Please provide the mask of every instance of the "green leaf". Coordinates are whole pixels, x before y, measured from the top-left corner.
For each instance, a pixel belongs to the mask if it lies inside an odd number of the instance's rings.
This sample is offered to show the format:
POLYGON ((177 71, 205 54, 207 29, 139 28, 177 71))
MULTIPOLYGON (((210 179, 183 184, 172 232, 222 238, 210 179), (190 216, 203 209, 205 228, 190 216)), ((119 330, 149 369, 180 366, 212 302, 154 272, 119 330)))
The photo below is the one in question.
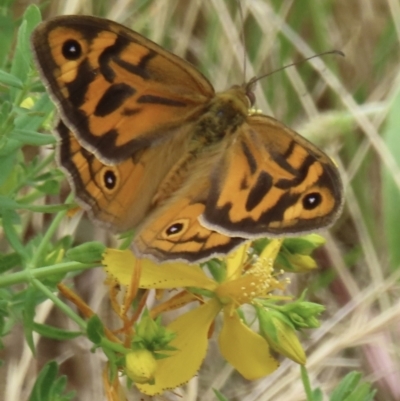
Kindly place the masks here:
MULTIPOLYGON (((23 17, 23 21, 18 31, 16 49, 12 61, 11 74, 24 83, 27 80, 28 74, 31 68, 32 60, 30 45, 30 37, 33 30, 39 23, 41 20, 40 12, 38 7, 34 5, 30 5, 26 10, 23 17)), ((12 100, 16 100, 19 90, 12 88, 10 92, 12 100)))
POLYGON ((313 401, 323 401, 323 394, 320 388, 316 388, 318 389, 313 390, 312 394, 313 398, 313 401))
POLYGON ((13 75, 4 71, 5 70, 0 70, 0 84, 4 84, 6 86, 10 86, 16 88, 21 89, 23 88, 23 84, 21 80, 13 75))
POLYGON ((25 291, 23 317, 23 326, 25 338, 30 349, 33 354, 35 354, 35 347, 33 339, 33 323, 35 314, 35 310, 37 297, 37 291, 34 287, 30 287, 25 291))
POLYGON ((37 379, 33 388, 30 396, 29 401, 43 401, 50 400, 49 396, 51 389, 54 384, 58 371, 58 366, 56 362, 52 361, 45 365, 41 371, 37 379))
POLYGON ((24 145, 41 146, 48 145, 52 145, 56 144, 56 140, 54 136, 49 134, 43 134, 35 131, 24 129, 14 129, 12 133, 13 139, 20 141, 24 145))
POLYGON ((3 210, 8 210, 6 209, 12 210, 17 209, 18 205, 18 203, 13 199, 9 197, 4 195, 0 195, 0 212, 3 208, 3 210))
POLYGON ((362 375, 358 372, 351 372, 346 375, 332 393, 329 401, 368 401, 372 400, 375 393, 375 391, 371 390, 369 383, 360 383, 362 375))
POLYGON ((12 152, 5 156, 1 156, 0 154, 0 171, 2 172, 0 175, 0 188, 4 185, 9 182, 9 178, 10 179, 12 180, 15 170, 14 168, 16 160, 16 152, 12 152))
POLYGON ((39 375, 37 379, 30 395, 29 401, 65 401, 72 400, 75 396, 74 392, 65 393, 66 381, 66 377, 62 376, 57 378, 58 370, 58 366, 55 361, 51 361, 44 366, 39 375))
POLYGON ((358 384, 361 378, 361 374, 357 372, 351 372, 343 378, 339 384, 332 393, 330 399, 332 401, 343 401, 353 390, 358 384))
POLYGON ((53 339, 61 341, 73 339, 82 335, 82 332, 70 331, 43 324, 38 324, 40 323, 33 322, 32 329, 39 334, 44 337, 53 339))
POLYGON ((9 119, 11 111, 13 107, 12 103, 8 101, 3 101, 3 102, 0 107, 0 126, 3 127, 8 119, 9 119))
POLYGON ((11 48, 13 42, 14 26, 13 17, 11 13, 11 7, 5 7, 3 4, 2 11, 0 18, 0 35, 1 39, 0 54, 0 66, 4 67, 5 64, 8 60, 8 54, 11 48))
POLYGON ((22 243, 19 235, 14 225, 15 223, 19 221, 19 216, 14 210, 10 210, 0 209, 0 214, 2 215, 4 232, 9 243, 13 249, 17 252, 25 259, 27 259, 28 255, 25 248, 22 243))
POLYGON ((104 328, 103 324, 100 319, 97 315, 93 315, 88 321, 87 326, 87 333, 88 339, 94 343, 94 344, 98 345, 102 342, 101 341, 104 336, 104 328))
POLYGON ((17 253, 16 252, 12 252, 12 253, 2 255, 1 253, 0 256, 0 273, 3 273, 21 264, 22 262, 21 256, 17 253))
MULTIPOLYGON (((27 210, 35 212, 50 213, 54 213, 70 209, 74 205, 68 204, 64 204, 42 205, 31 205, 25 204, 18 202, 11 198, 0 194, 0 213, 7 215, 5 216, 10 216, 11 212, 17 209, 27 210)), ((14 222, 19 222, 19 217, 15 212, 14 217, 14 222)))
POLYGON ((1 146, 0 149, 0 157, 3 156, 7 157, 16 152, 21 146, 21 142, 12 138, 7 138, 6 143, 1 146))
POLYGON ((376 390, 371 390, 371 385, 368 383, 361 383, 358 388, 355 389, 349 397, 347 397, 345 401, 372 401, 376 392, 376 390))
POLYGON ((60 187, 61 185, 59 181, 52 179, 45 181, 42 185, 38 185, 36 188, 40 191, 48 195, 58 195, 60 192, 60 187))

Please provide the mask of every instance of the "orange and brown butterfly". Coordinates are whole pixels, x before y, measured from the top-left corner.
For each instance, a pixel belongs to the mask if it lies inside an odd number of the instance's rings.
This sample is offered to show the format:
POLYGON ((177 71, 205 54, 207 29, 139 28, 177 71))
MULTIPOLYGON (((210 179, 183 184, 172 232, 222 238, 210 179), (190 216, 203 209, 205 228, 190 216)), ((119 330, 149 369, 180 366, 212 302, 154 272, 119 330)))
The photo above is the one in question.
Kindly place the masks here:
POLYGON ((78 200, 93 218, 118 231, 136 228, 133 249, 138 257, 150 257, 160 262, 179 259, 192 263, 227 253, 244 241, 261 237, 296 235, 329 226, 337 219, 343 204, 343 190, 338 170, 330 158, 318 148, 274 118, 260 114, 248 115, 253 102, 252 82, 217 93, 211 84, 194 66, 132 30, 109 20, 86 16, 61 16, 42 23, 33 33, 32 46, 41 75, 53 100, 57 104, 61 118, 57 131, 60 138, 59 161, 68 174, 78 200))

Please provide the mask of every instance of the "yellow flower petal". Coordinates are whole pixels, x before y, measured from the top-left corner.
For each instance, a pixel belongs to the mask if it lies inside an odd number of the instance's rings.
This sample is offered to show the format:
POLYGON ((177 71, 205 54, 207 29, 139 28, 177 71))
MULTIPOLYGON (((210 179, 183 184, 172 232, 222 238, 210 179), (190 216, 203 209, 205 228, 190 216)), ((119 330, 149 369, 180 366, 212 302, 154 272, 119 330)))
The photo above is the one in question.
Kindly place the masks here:
POLYGON ((135 268, 136 261, 137 261, 131 251, 127 250, 122 251, 115 249, 107 248, 103 255, 102 259, 102 263, 105 267, 105 271, 110 275, 120 284, 127 286, 131 284, 132 275, 135 268))
POLYGON ((205 275, 205 274, 199 266, 194 266, 181 263, 169 263, 157 264, 147 259, 138 259, 128 250, 107 249, 103 255, 102 263, 105 267, 106 272, 115 278, 121 285, 130 285, 132 273, 136 263, 141 263, 141 267, 140 288, 156 288, 161 289, 165 288, 186 287, 197 287, 205 289, 212 290, 216 287, 216 283, 205 275))
POLYGON ((253 331, 241 321, 236 311, 230 317, 226 307, 224 310, 224 320, 222 329, 218 340, 221 353, 228 362, 232 365, 248 380, 254 380, 270 374, 277 369, 279 365, 277 360, 271 355, 269 345, 263 337, 253 331))
POLYGON ((273 263, 276 258, 278 254, 283 241, 283 239, 273 239, 268 244, 263 250, 260 255, 261 260, 262 259, 270 259, 273 263))
POLYGON ((158 360, 158 367, 154 377, 155 381, 154 384, 137 384, 138 389, 145 394, 152 395, 160 394, 166 390, 175 388, 189 381, 198 371, 205 356, 208 344, 208 332, 211 324, 220 310, 220 304, 215 298, 205 304, 179 317, 166 327, 167 329, 176 333, 176 337, 171 341, 170 345, 178 349, 171 356, 164 359, 158 360))
POLYGON ((248 250, 250 246, 250 242, 246 242, 228 255, 226 258, 226 274, 227 280, 233 280, 241 275, 243 266, 248 256, 248 250))
POLYGON ((159 288, 194 287, 210 290, 214 290, 217 284, 211 279, 206 276, 206 275, 200 267, 195 265, 189 265, 182 263, 165 263, 158 265, 147 259, 142 259, 142 274, 140 280, 140 288, 159 288))

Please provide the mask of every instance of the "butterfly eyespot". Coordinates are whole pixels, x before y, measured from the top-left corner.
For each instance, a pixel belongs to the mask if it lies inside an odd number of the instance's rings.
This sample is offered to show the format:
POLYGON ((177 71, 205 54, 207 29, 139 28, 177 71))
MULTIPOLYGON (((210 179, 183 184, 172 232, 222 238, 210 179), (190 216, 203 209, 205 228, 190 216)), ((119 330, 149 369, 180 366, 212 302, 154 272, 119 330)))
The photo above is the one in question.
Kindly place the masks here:
POLYGON ((181 223, 176 223, 167 228, 166 233, 169 236, 177 234, 182 231, 183 227, 183 224, 181 223))
POLYGON ((102 176, 103 185, 107 191, 111 192, 116 188, 118 180, 118 176, 116 172, 112 169, 108 167, 104 169, 102 176))
POLYGON ((189 222, 184 219, 176 221, 175 222, 167 227, 164 231, 164 236, 166 239, 170 239, 176 236, 180 237, 187 229, 189 225, 189 222))
POLYGON ((303 207, 306 210, 312 210, 319 206, 320 205, 322 201, 322 197, 320 193, 316 192, 313 192, 308 194, 302 199, 303 207))
POLYGON ((77 40, 72 39, 68 39, 63 45, 62 48, 62 53, 66 60, 75 60, 79 59, 82 53, 82 48, 80 44, 77 40))

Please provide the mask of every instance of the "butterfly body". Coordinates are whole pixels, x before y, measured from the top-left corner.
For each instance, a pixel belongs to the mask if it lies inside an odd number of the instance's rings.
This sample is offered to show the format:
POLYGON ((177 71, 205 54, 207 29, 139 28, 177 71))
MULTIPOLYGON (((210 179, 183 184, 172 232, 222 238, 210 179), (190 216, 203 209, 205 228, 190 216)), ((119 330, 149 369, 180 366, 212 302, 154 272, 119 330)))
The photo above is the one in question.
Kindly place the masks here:
POLYGON ((60 138, 59 159, 61 165, 67 172, 78 199, 93 218, 118 231, 137 228, 133 248, 138 256, 152 257, 158 261, 182 259, 188 262, 197 262, 218 254, 225 254, 245 240, 266 236, 292 235, 330 226, 339 214, 343 200, 341 182, 336 166, 322 151, 275 119, 259 114, 249 115, 248 110, 252 103, 251 85, 234 86, 224 92, 216 93, 208 80, 191 65, 135 32, 113 22, 92 17, 65 16, 43 23, 33 34, 32 42, 38 65, 50 93, 58 106, 62 120, 57 129, 60 138))

